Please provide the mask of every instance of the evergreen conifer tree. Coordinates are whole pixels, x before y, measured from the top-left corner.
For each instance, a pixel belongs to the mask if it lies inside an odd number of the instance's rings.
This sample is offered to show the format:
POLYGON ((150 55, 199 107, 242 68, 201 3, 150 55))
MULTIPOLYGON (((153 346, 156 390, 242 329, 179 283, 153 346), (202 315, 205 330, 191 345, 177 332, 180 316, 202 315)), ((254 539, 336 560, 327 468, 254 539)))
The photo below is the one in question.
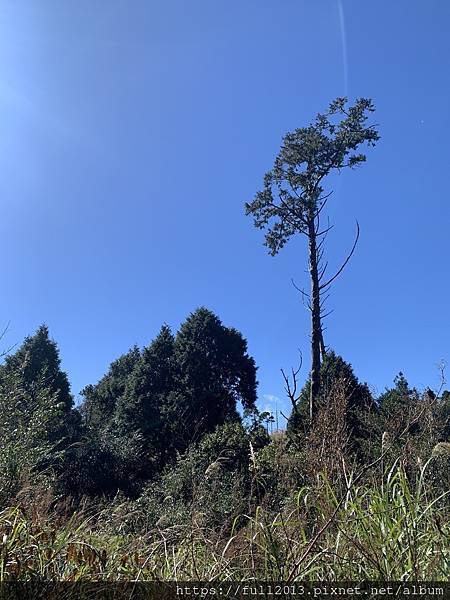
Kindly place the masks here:
POLYGON ((5 362, 0 369, 0 379, 4 380, 13 377, 29 398, 33 399, 38 397, 44 391, 51 395, 56 409, 54 418, 49 426, 48 434, 50 442, 57 442, 64 438, 68 441, 76 439, 79 425, 79 415, 74 409, 74 404, 70 389, 70 385, 66 373, 61 370, 61 364, 58 347, 55 341, 50 338, 47 325, 41 325, 34 335, 27 337, 16 352, 6 357, 5 362))
POLYGON ((247 354, 247 343, 240 332, 233 328, 225 327, 217 316, 205 308, 199 308, 188 317, 181 327, 175 339, 174 352, 179 374, 179 388, 183 394, 182 425, 184 431, 189 432, 193 440, 206 433, 213 431, 216 426, 226 422, 239 420, 237 408, 239 402, 245 411, 254 408, 256 400, 256 368, 254 359, 247 354))
MULTIPOLYGON (((330 394, 335 393, 334 387, 339 381, 343 387, 347 404, 346 413, 346 423, 351 446, 355 451, 360 452, 364 440, 371 436, 373 428, 373 417, 376 412, 376 405, 367 384, 360 382, 354 373, 352 366, 336 353, 330 350, 325 355, 321 367, 321 385, 317 403, 318 410, 325 408, 330 398, 330 394)), ((291 433, 308 432, 311 423, 308 409, 311 382, 309 378, 303 388, 298 398, 296 407, 292 412, 288 422, 288 431, 291 433)))
POLYGON ((314 417, 316 400, 320 395, 320 366, 326 352, 323 336, 324 303, 332 283, 340 274, 353 253, 359 236, 359 228, 353 248, 347 258, 333 276, 327 274, 328 262, 322 263, 325 238, 331 227, 322 225, 323 210, 331 194, 325 192, 324 186, 328 176, 345 168, 353 168, 366 161, 366 155, 359 152, 364 145, 374 146, 380 137, 374 125, 367 125, 368 116, 375 110, 371 99, 360 98, 349 107, 347 98, 336 98, 324 114, 318 114, 314 122, 308 126, 297 129, 285 136, 273 167, 264 177, 264 185, 251 202, 246 203, 246 214, 253 216, 255 227, 266 230, 265 243, 272 255, 276 255, 292 236, 300 234, 306 236, 308 243, 308 256, 310 280, 310 293, 302 292, 311 314, 310 420, 314 417))
POLYGON ((413 400, 417 398, 418 394, 416 390, 409 387, 409 384, 401 370, 394 380, 394 388, 388 389, 379 397, 378 402, 380 409, 386 417, 406 408, 411 402, 413 400))
POLYGON ((81 394, 84 398, 82 412, 84 421, 89 430, 93 431, 95 430, 99 431, 105 429, 110 423, 114 415, 118 401, 123 396, 128 380, 139 361, 141 355, 139 347, 135 346, 126 353, 113 362, 112 362, 106 375, 95 385, 88 385, 82 390, 81 394))
POLYGON ((172 446, 172 440, 167 438, 161 414, 165 399, 173 392, 174 382, 173 350, 174 338, 168 325, 163 325, 159 333, 149 346, 145 348, 129 377, 123 395, 118 399, 114 417, 114 434, 117 440, 117 446, 120 450, 122 460, 127 464, 131 477, 135 480, 137 485, 157 472, 164 466, 172 446))

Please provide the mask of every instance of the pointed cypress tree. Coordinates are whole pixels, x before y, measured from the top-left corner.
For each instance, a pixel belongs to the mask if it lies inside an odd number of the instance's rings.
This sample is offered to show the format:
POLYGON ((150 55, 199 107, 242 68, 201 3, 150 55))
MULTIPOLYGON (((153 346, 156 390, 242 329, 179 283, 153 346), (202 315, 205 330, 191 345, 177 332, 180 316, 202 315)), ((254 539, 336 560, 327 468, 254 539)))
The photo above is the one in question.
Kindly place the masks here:
POLYGON ((173 389, 173 336, 168 325, 163 325, 158 335, 149 346, 144 349, 140 358, 129 377, 123 394, 118 400, 114 416, 114 433, 118 441, 117 447, 128 470, 134 489, 138 489, 141 483, 163 467, 171 447, 171 441, 165 438, 165 431, 161 416, 161 408, 165 399, 173 389))
MULTIPOLYGON (((354 373, 352 366, 333 351, 327 351, 321 366, 321 382, 320 393, 317 400, 318 410, 326 408, 330 393, 334 391, 333 387, 337 382, 341 382, 347 400, 346 421, 352 447, 359 453, 362 442, 372 435, 373 423, 369 417, 370 413, 374 415, 376 411, 376 405, 367 384, 360 382, 354 373)), ((298 398, 296 407, 291 414, 288 423, 288 431, 292 433, 308 432, 311 423, 308 408, 310 393, 311 380, 308 379, 298 398)))
POLYGON ((13 354, 6 357, 2 372, 20 374, 24 388, 28 391, 32 391, 37 385, 44 385, 51 392, 57 394, 58 401, 64 405, 64 410, 69 411, 73 405, 73 399, 70 392, 70 387, 66 373, 61 370, 59 352, 56 342, 50 339, 48 327, 44 324, 40 326, 34 335, 26 338, 20 348, 13 354))
POLYGON ((115 425, 122 432, 141 432, 146 439, 151 440, 159 427, 159 410, 161 397, 173 390, 173 349, 174 339, 170 329, 167 325, 163 325, 158 335, 149 346, 144 349, 140 358, 127 381, 123 396, 118 401, 115 413, 115 425))
POLYGON ((240 332, 235 329, 225 327, 217 316, 205 308, 200 308, 191 314, 181 327, 175 339, 174 352, 179 372, 179 389, 183 392, 184 404, 180 412, 183 430, 193 439, 197 439, 203 434, 214 430, 217 425, 230 421, 239 420, 237 405, 240 401, 244 410, 254 408, 256 400, 256 368, 254 359, 247 354, 247 343, 240 332))
POLYGON ((5 362, 0 371, 0 378, 5 378, 13 376, 23 389, 31 398, 35 398, 44 390, 53 396, 57 411, 48 436, 54 442, 68 436, 72 438, 77 435, 78 415, 73 409, 73 398, 70 391, 70 385, 66 373, 61 370, 61 363, 59 355, 59 350, 55 341, 50 339, 48 327, 44 324, 40 326, 34 335, 26 338, 18 350, 13 354, 6 357, 5 362))
POLYGON ((84 421, 88 429, 92 431, 105 429, 110 423, 115 411, 118 401, 123 396, 129 378, 139 361, 141 356, 139 348, 135 346, 126 353, 113 362, 111 364, 108 371, 100 381, 95 385, 88 385, 82 390, 81 394, 84 398, 82 409, 82 413, 84 421))
POLYGON ((394 388, 388 389, 379 397, 378 402, 382 414, 387 417, 392 414, 405 409, 414 400, 418 398, 418 392, 410 387, 403 373, 400 371, 394 380, 394 388))

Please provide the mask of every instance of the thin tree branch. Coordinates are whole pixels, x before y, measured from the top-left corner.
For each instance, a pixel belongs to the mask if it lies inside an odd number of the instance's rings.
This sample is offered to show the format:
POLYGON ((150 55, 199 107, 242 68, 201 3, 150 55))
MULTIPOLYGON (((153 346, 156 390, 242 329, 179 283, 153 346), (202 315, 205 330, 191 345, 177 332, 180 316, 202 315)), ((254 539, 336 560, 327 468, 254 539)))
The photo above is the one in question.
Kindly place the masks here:
POLYGON ((310 294, 307 293, 303 290, 298 287, 295 282, 293 278, 291 278, 291 282, 294 287, 298 292, 302 294, 303 297, 310 298, 310 294))
POLYGON ((302 367, 303 360, 301 351, 300 354, 300 361, 299 365, 297 369, 291 368, 291 381, 285 372, 283 368, 281 368, 281 372, 284 380, 285 386, 285 390, 291 402, 294 411, 298 410, 297 409, 297 402, 298 404, 297 391, 298 387, 297 376, 300 371, 302 367))
POLYGON ((319 289, 321 290, 327 287, 340 275, 351 258, 354 252, 359 239, 360 229, 358 221, 356 221, 357 227, 357 232, 355 240, 352 248, 349 254, 344 262, 340 268, 335 274, 334 276, 329 279, 326 283, 320 285, 319 289))

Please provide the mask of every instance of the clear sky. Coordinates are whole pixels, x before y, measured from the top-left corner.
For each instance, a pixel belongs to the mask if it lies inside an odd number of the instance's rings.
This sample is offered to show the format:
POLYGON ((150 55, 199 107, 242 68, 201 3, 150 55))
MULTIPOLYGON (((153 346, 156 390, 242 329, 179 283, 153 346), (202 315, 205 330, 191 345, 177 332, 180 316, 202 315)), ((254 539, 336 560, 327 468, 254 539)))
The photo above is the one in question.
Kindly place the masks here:
POLYGON ((329 237, 328 258, 336 266, 351 246, 356 217, 361 225, 361 239, 352 262, 333 289, 325 341, 353 365, 357 375, 381 392, 401 369, 413 385, 437 387, 439 359, 450 360, 449 255, 450 2, 446 0, 383 0, 376 2, 318 0, 3 0, 0 6, 0 323, 11 323, 5 344, 19 342, 45 321, 60 347, 63 367, 68 371, 74 393, 103 376, 110 362, 134 344, 147 345, 164 321, 176 329, 190 312, 202 304, 216 312, 226 324, 242 330, 259 367, 260 407, 274 406, 273 396, 286 408, 279 368, 296 364, 298 348, 304 353, 303 379, 307 374, 309 317, 289 279, 307 285, 305 240, 291 241, 276 258, 267 255, 262 234, 244 214, 243 204, 260 188, 264 172, 271 167, 285 132, 306 124, 336 96, 372 97, 382 138, 361 169, 340 176, 328 209, 335 228, 329 237))

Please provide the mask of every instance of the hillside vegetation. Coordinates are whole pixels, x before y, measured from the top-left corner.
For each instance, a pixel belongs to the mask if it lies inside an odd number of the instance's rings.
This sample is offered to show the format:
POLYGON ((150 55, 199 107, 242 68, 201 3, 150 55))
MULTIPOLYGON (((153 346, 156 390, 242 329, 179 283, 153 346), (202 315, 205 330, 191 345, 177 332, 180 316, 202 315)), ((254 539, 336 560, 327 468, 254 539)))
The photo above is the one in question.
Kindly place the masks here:
POLYGON ((225 326, 214 313, 202 308, 191 314, 174 335, 166 325, 145 349, 133 348, 114 362, 99 382, 84 388, 82 405, 74 406, 67 375, 61 371, 58 347, 44 326, 6 357, 0 372, 0 580, 178 580, 255 579, 292 581, 301 579, 446 580, 449 575, 450 392, 442 390, 414 390, 400 373, 392 388, 375 398, 345 360, 328 349, 322 363, 317 413, 311 423, 308 408, 310 381, 300 389, 286 431, 268 432, 270 416, 256 409, 256 366, 241 332, 225 326))

